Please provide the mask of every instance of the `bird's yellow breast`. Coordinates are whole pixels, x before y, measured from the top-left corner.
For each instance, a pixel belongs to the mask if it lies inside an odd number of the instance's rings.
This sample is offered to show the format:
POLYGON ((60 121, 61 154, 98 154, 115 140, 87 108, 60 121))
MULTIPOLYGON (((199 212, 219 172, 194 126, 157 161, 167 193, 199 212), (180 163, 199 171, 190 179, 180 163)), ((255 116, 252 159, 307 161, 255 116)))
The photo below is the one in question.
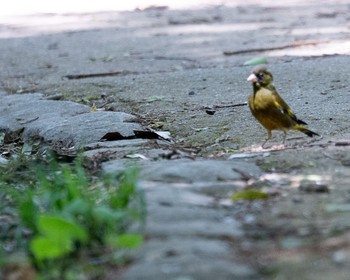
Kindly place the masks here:
POLYGON ((293 122, 287 114, 283 112, 276 102, 276 98, 272 92, 267 89, 263 88, 258 90, 255 94, 252 94, 249 98, 249 106, 251 111, 253 115, 266 129, 271 130, 285 130, 293 126, 293 122))

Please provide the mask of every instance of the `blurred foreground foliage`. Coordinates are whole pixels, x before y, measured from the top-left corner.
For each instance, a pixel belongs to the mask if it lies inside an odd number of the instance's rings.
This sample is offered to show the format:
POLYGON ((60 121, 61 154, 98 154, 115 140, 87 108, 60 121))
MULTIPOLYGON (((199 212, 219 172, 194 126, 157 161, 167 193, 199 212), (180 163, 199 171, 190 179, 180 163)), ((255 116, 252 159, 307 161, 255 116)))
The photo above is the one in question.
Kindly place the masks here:
POLYGON ((94 177, 89 175, 83 167, 82 160, 78 158, 72 164, 60 163, 52 159, 41 162, 31 160, 21 156, 4 167, 0 167, 0 196, 1 200, 0 211, 0 255, 3 277, 7 278, 11 274, 23 270, 27 277, 32 274, 37 276, 28 279, 50 279, 88 279, 102 276, 101 265, 115 265, 123 266, 128 262, 131 250, 140 246, 143 241, 142 231, 145 217, 145 206, 142 193, 137 187, 138 169, 134 167, 128 167, 123 173, 114 175, 94 177))

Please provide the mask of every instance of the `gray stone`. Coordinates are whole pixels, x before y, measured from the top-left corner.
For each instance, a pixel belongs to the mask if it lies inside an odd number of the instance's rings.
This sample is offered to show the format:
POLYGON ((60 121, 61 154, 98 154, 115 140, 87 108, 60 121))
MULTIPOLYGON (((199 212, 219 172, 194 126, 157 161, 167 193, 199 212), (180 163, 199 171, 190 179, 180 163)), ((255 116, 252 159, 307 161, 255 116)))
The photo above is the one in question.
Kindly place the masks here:
POLYGON ((227 222, 230 215, 229 211, 213 207, 213 198, 202 194, 195 193, 179 185, 158 183, 158 185, 146 190, 147 211, 148 215, 147 228, 147 232, 153 236, 193 236, 198 235, 213 238, 219 238, 223 236, 237 238, 242 236, 241 226, 240 223, 233 219, 227 222))
POLYGON ((89 144, 84 146, 85 151, 83 155, 86 159, 95 160, 99 158, 105 158, 106 155, 108 155, 108 158, 123 157, 128 154, 137 152, 142 149, 148 144, 148 140, 142 139, 132 139, 128 140, 106 141, 89 144))
POLYGON ((139 166, 139 162, 135 160, 119 159, 114 159, 116 160, 111 160, 103 163, 101 164, 101 168, 105 174, 114 174, 119 173, 124 171, 130 163, 139 166))
POLYGON ((252 177, 259 176, 262 174, 259 168, 253 164, 242 162, 236 162, 213 160, 199 160, 195 161, 191 160, 173 160, 175 161, 161 162, 147 166, 142 172, 143 178, 146 180, 172 182, 206 182, 225 181, 242 180, 242 174, 236 171, 241 171, 252 177))
POLYGON ((145 191, 148 215, 146 229, 147 235, 152 239, 147 241, 137 254, 137 262, 123 275, 122 280, 135 279, 177 279, 181 277, 185 279, 213 279, 213 274, 220 279, 253 279, 255 271, 246 265, 234 262, 231 257, 233 249, 226 240, 240 240, 243 234, 240 223, 233 218, 229 210, 216 208, 212 206, 213 198, 203 194, 195 193, 188 184, 179 183, 149 182, 141 181, 140 185, 145 191))
POLYGON ((161 258, 153 262, 137 262, 122 276, 122 280, 156 280, 183 279, 198 279, 202 280, 225 279, 256 279, 256 272, 246 264, 238 263, 228 257, 225 259, 214 254, 210 256, 201 255, 200 252, 198 253, 181 254, 177 256, 172 256, 165 258, 161 258))
POLYGON ((149 221, 148 222, 149 233, 153 235, 158 237, 162 237, 174 235, 179 236, 204 236, 210 238, 218 238, 218 239, 230 236, 234 238, 235 237, 242 237, 242 233, 235 225, 222 223, 224 220, 213 221, 202 219, 203 220, 190 219, 186 220, 187 215, 184 215, 182 220, 173 222, 171 220, 172 216, 170 215, 167 222, 149 221))
POLYGON ((213 275, 216 275, 216 279, 250 279, 256 275, 254 271, 245 265, 234 262, 231 258, 232 248, 225 242, 221 240, 212 240, 200 238, 170 238, 165 240, 151 240, 144 245, 139 252, 139 262, 130 268, 122 277, 123 280, 134 279, 177 279, 182 276, 185 279, 212 279, 213 275))
MULTIPOLYGON (((147 198, 150 202, 154 202, 160 204, 165 204, 169 205, 173 204, 180 207, 189 206, 187 205, 207 206, 212 203, 212 197, 190 191, 192 190, 187 185, 170 183, 158 182, 154 186, 145 189, 147 194, 147 198), (176 200, 176 204, 172 203, 176 200)), ((144 185, 142 181, 141 180, 140 185, 142 188, 144 185)))
POLYGON ((107 133, 115 133, 122 138, 135 137, 134 130, 142 129, 141 125, 130 121, 135 117, 132 115, 120 112, 90 112, 90 107, 73 102, 65 101, 55 101, 42 99, 42 94, 24 94, 22 95, 13 95, 1 96, 0 105, 0 111, 4 113, 0 117, 0 130, 7 132, 16 131, 24 129, 22 136, 25 141, 29 141, 32 139, 41 139, 46 143, 58 143, 59 147, 73 148, 75 150, 87 144, 97 142, 107 133))
POLYGON ((134 136, 134 130, 142 129, 139 124, 125 121, 131 119, 132 115, 119 112, 94 112, 92 113, 86 113, 68 118, 61 119, 60 123, 57 119, 50 123, 49 120, 43 120, 40 122, 34 122, 25 129, 24 135, 28 137, 33 137, 38 136, 49 142, 56 141, 60 141, 64 142, 69 141, 73 141, 76 145, 80 147, 86 144, 98 141, 108 132, 115 132, 119 133, 121 137, 130 137, 134 136))
POLYGON ((227 196, 228 194, 232 194, 232 192, 237 191, 242 189, 242 187, 246 185, 246 181, 242 180, 243 181, 223 182, 196 182, 190 183, 188 187, 192 190, 199 192, 203 194, 206 194, 210 196, 214 196, 218 197, 227 196))
MULTIPOLYGON (((145 181, 178 182, 188 183, 197 182, 208 182, 229 181, 240 180, 246 176, 255 178, 261 176, 262 172, 257 166, 251 163, 240 161, 210 160, 193 160, 182 159, 178 160, 166 160, 149 163, 141 162, 141 171, 140 178, 145 181)), ((102 169, 107 173, 114 172, 121 169, 123 164, 118 160, 103 163, 102 169)))
POLYGON ((146 262, 157 262, 165 258, 171 258, 172 256, 176 256, 180 254, 197 254, 203 256, 208 256, 219 257, 226 256, 230 254, 232 249, 225 241, 219 240, 210 240, 201 238, 185 237, 171 237, 166 239, 166 244, 163 240, 157 239, 152 239, 140 250, 139 255, 146 262), (155 252, 150 254, 149 252, 155 252))
POLYGON ((0 130, 11 131, 15 131, 27 127, 36 123, 44 122, 52 124, 52 123, 57 124, 63 121, 67 118, 80 114, 89 112, 90 108, 84 105, 67 101, 60 101, 44 100, 42 94, 37 93, 35 94, 24 94, 6 95, 0 96, 1 100, 0 105, 0 110, 2 113, 0 116, 0 130))
POLYGON ((115 148, 130 147, 140 147, 144 146, 148 144, 149 140, 145 139, 129 139, 127 140, 108 141, 104 141, 92 143, 85 145, 84 148, 86 150, 92 150, 104 148, 109 149, 115 148))

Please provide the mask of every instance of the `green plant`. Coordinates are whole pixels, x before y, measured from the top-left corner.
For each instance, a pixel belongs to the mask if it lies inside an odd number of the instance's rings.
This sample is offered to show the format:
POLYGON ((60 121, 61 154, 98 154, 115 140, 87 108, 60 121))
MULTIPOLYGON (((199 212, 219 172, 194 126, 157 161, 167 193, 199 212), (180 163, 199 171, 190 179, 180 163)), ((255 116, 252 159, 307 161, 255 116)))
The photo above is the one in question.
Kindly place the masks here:
POLYGON ((116 261, 120 263, 120 259, 128 250, 139 247, 142 242, 141 228, 135 232, 129 232, 130 225, 138 224, 142 227, 145 214, 143 196, 137 188, 137 176, 138 172, 136 168, 128 168, 124 173, 114 176, 95 178, 89 178, 84 169, 80 160, 77 160, 73 167, 67 164, 59 164, 54 161, 48 166, 35 169, 36 180, 32 184, 18 190, 13 189, 8 193, 13 201, 17 211, 18 221, 17 228, 24 229, 31 234, 26 239, 24 250, 42 275, 44 279, 70 279, 71 272, 78 270, 83 274, 84 267, 96 262, 109 262, 116 261))
POLYGON ((249 201, 261 199, 266 199, 269 197, 267 193, 257 190, 251 189, 247 189, 237 192, 236 191, 233 195, 232 193, 231 199, 235 201, 236 200, 249 200, 249 201))

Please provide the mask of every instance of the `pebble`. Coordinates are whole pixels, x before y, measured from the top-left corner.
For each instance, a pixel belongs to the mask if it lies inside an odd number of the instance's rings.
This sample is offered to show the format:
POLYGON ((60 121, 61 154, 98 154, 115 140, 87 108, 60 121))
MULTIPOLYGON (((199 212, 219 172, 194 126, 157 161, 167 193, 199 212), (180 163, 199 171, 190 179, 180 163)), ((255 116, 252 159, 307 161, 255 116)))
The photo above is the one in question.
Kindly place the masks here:
POLYGON ((214 115, 216 111, 215 110, 211 110, 207 109, 205 112, 209 115, 214 115))
POLYGON ((303 192, 312 193, 327 193, 330 191, 328 185, 324 183, 320 182, 304 181, 302 181, 299 186, 299 190, 303 192))

